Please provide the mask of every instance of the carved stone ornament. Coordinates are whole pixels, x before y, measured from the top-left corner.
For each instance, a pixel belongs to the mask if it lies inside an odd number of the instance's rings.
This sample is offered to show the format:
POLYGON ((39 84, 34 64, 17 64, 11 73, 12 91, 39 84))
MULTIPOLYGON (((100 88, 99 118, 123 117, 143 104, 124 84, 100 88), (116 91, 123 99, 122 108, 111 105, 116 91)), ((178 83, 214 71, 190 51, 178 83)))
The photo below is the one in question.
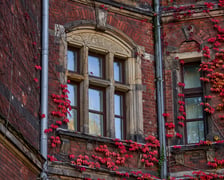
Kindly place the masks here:
POLYGON ((177 154, 173 157, 175 157, 175 162, 179 164, 184 164, 184 157, 183 153, 179 153, 181 154, 177 154))
POLYGON ((58 38, 60 37, 65 38, 65 30, 64 26, 59 24, 55 24, 55 37, 59 37, 58 38))
POLYGON ((97 23, 96 27, 99 31, 100 30, 104 31, 105 29, 107 18, 107 14, 108 12, 106 10, 102 9, 98 9, 100 8, 96 9, 96 17, 97 23))
POLYGON ((112 38, 109 38, 109 36, 103 35, 105 33, 95 32, 96 31, 92 32, 89 31, 85 32, 81 32, 77 33, 73 32, 67 34, 67 41, 72 44, 77 44, 77 43, 88 46, 89 48, 102 50, 109 51, 109 52, 122 54, 126 56, 131 56, 131 54, 130 50, 117 40, 112 38))
POLYGON ((210 161, 212 161, 213 163, 215 156, 215 151, 212 149, 210 149, 206 152, 207 162, 210 161))
POLYGON ((189 25, 187 26, 183 26, 182 29, 184 33, 186 40, 191 40, 191 38, 193 34, 195 29, 193 25, 189 25))

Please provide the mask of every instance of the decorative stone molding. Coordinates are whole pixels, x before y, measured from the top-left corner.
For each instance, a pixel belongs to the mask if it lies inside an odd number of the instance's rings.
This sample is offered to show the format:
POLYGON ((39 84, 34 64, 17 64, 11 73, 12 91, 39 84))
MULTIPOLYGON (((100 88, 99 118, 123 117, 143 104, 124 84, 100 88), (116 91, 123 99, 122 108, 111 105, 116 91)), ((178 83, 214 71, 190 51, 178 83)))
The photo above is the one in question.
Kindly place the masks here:
POLYGON ((84 45, 96 50, 105 52, 106 53, 110 51, 111 53, 118 54, 125 57, 131 57, 131 52, 122 44, 118 41, 108 36, 103 33, 98 32, 82 31, 73 31, 67 34, 67 41, 71 44, 79 44, 82 46, 84 45))

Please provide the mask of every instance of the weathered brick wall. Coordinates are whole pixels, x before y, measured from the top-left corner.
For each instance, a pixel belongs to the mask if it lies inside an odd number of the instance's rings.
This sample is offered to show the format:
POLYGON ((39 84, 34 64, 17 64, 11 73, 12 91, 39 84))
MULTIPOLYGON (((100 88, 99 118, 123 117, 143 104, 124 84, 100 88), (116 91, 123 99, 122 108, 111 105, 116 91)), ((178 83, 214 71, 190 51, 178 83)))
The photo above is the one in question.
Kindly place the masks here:
POLYGON ((3 180, 8 180, 21 179, 32 180, 36 179, 39 175, 40 174, 36 174, 30 170, 27 166, 23 164, 23 162, 19 159, 6 148, 0 143, 0 160, 1 164, 0 173, 0 179, 3 180))
POLYGON ((40 65, 40 22, 41 18, 40 14, 41 10, 40 1, 32 1, 28 0, 24 1, 9 1, 3 0, 0 4, 0 38, 1 40, 0 47, 0 111, 1 115, 7 120, 14 125, 17 130, 21 132, 24 137, 37 148, 39 143, 39 110, 40 104, 39 93, 39 82, 35 82, 34 78, 40 79, 40 75, 39 71, 35 70, 35 65, 40 65))

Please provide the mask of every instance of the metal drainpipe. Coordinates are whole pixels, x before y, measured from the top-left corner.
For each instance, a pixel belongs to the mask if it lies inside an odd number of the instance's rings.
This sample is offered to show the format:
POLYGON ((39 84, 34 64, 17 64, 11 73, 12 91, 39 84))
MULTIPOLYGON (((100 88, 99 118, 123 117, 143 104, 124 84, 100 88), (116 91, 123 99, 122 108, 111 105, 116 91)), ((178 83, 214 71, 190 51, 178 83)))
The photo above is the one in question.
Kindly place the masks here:
POLYGON ((48 179, 47 176, 46 171, 47 173, 47 153, 48 149, 47 139, 47 135, 48 134, 44 133, 44 130, 48 128, 48 37, 49 11, 49 0, 42 0, 42 62, 41 81, 41 114, 43 114, 46 116, 42 118, 41 119, 41 130, 40 149, 41 153, 46 160, 43 166, 43 170, 41 174, 41 179, 45 179, 44 180, 48 179))
POLYGON ((155 51, 156 69, 157 97, 157 110, 159 130, 160 150, 160 158, 163 159, 161 166, 161 178, 166 179, 167 175, 167 165, 166 150, 166 146, 165 127, 164 118, 162 115, 164 112, 164 101, 163 82, 163 68, 162 55, 161 36, 160 16, 160 0, 154 0, 154 8, 156 15, 154 19, 154 23, 155 45, 155 51))

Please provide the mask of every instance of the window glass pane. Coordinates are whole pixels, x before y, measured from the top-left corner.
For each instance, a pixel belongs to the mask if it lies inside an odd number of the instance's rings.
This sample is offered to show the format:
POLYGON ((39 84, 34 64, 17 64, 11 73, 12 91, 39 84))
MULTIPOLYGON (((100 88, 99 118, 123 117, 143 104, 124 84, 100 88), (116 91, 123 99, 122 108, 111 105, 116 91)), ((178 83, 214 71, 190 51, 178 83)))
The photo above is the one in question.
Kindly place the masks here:
POLYGON ((115 118, 115 138, 123 139, 122 138, 122 119, 119 118, 115 118))
POLYGON ((123 70, 122 65, 122 63, 120 62, 114 62, 114 79, 115 81, 122 82, 123 80, 122 73, 122 68, 123 70))
POLYGON ((88 58, 88 71, 90 76, 102 77, 103 76, 102 73, 102 58, 89 55, 88 58))
POLYGON ((69 118, 68 129, 77 131, 77 110, 75 109, 73 109, 70 111, 71 117, 68 113, 67 116, 68 120, 69 118))
POLYGON ((185 65, 184 68, 184 78, 185 88, 194 88, 201 87, 200 77, 199 66, 196 64, 192 65, 185 65))
POLYGON ((89 133, 95 135, 103 135, 103 115, 101 115, 94 113, 89 112, 89 133))
POLYGON ((192 122, 187 122, 187 139, 188 143, 197 143, 201 140, 204 140, 204 122, 202 121, 194 121, 192 122))
POLYGON ((114 97, 115 113, 115 115, 117 115, 122 116, 123 114, 123 99, 121 95, 115 94, 114 97))
POLYGON ((186 110, 186 119, 192 119, 203 118, 203 109, 201 105, 199 104, 202 102, 202 98, 200 97, 194 97, 190 98, 185 98, 186 110))
POLYGON ((76 51, 68 50, 67 53, 67 68, 68 70, 77 72, 77 52, 76 51))
POLYGON ((91 89, 89 89, 89 109, 92 110, 103 112, 103 92, 99 90, 91 89))
POLYGON ((77 86, 76 85, 68 84, 68 88, 69 92, 68 94, 68 98, 71 102, 71 104, 69 105, 73 106, 77 106, 77 86))

